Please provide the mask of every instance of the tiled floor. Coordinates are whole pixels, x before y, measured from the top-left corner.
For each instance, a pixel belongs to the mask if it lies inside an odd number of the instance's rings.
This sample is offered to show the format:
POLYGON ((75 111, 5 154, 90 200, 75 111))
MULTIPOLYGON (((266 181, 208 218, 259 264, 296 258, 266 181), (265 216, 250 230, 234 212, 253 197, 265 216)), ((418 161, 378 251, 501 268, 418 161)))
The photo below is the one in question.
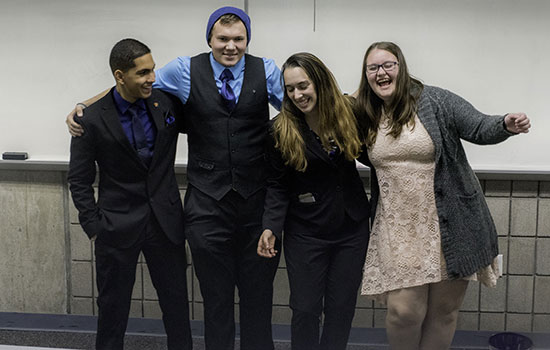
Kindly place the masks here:
MULTIPOLYGON (((97 319, 90 316, 0 313, 0 345, 0 350, 17 350, 72 349, 92 349, 95 337, 94 333, 97 319)), ((126 339, 125 350, 155 350, 166 349, 166 343, 161 320, 145 319, 130 319, 126 339)), ((348 350, 389 350, 384 329, 363 328, 351 330, 348 350)), ((466 331, 456 331, 451 350, 459 350, 488 349, 488 338, 496 332, 466 331)), ((273 325, 273 332, 276 343, 275 350, 290 350, 290 338, 289 325, 273 325)), ((536 333, 523 333, 533 340, 534 345, 533 350, 550 350, 550 334, 536 333)), ((203 350, 204 346, 202 322, 192 321, 194 350, 203 350)), ((238 348, 238 339, 236 349, 238 348)))

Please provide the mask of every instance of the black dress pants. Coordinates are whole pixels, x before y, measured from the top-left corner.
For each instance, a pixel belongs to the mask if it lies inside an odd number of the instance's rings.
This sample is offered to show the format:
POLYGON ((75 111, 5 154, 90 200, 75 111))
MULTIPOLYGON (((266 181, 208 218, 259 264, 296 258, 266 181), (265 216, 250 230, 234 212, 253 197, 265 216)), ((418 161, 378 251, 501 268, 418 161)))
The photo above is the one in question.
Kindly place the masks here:
POLYGON ((262 231, 262 219, 265 190, 260 191, 245 199, 233 190, 218 201, 192 186, 188 186, 185 198, 186 233, 190 246, 193 259, 193 266, 199 282, 204 304, 205 342, 206 350, 234 350, 235 330, 235 318, 234 311, 235 287, 239 288, 240 350, 274 350, 271 325, 273 286, 273 281, 280 258, 266 259, 257 255, 257 244, 262 231))
POLYGON ((95 249, 97 276, 97 282, 99 295, 97 300, 99 312, 96 342, 96 350, 114 350, 123 349, 124 337, 127 325, 139 253, 143 252, 153 284, 157 292, 162 313, 167 339, 168 350, 192 350, 192 343, 189 314, 186 273, 187 264, 184 244, 176 245, 167 238, 160 228, 153 216, 147 230, 134 245, 126 249, 122 249, 105 244, 99 236, 95 242, 95 249))
POLYGON ((338 231, 322 236, 310 233, 284 232, 284 250, 291 293, 290 306, 292 310, 291 333, 291 350, 345 350, 346 348, 356 303, 369 238, 368 219, 358 223, 348 217, 338 231), (324 320, 320 337, 320 322, 322 313, 324 313, 324 320))

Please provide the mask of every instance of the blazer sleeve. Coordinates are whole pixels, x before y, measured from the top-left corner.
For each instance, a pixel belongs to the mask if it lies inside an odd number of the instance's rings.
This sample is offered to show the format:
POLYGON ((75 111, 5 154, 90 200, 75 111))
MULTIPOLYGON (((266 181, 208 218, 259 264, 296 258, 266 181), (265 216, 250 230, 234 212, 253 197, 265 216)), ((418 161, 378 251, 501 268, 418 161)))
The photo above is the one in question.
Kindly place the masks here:
POLYGON ((473 143, 482 145, 491 144, 495 144, 503 141, 514 134, 507 131, 503 124, 504 116, 494 115, 487 115, 480 112, 470 103, 461 97, 449 91, 445 91, 444 104, 448 110, 454 127, 457 131, 460 138, 473 143))
POLYGON ((267 178, 267 188, 264 206, 263 223, 263 228, 272 230, 272 231, 278 239, 282 239, 282 233, 289 204, 289 167, 285 165, 279 150, 275 148, 275 141, 271 132, 266 139, 266 151, 267 169, 268 173, 267 178))
POLYGON ((90 128, 86 126, 85 118, 75 118, 76 121, 83 126, 84 132, 81 137, 74 137, 71 139, 70 154, 70 159, 68 175, 69 186, 74 204, 79 213, 79 221, 86 234, 91 238, 97 235, 101 231, 99 209, 96 203, 93 186, 96 175, 96 149, 94 143, 94 137, 90 128))
POLYGON ((184 116, 184 106, 181 100, 176 96, 166 92, 163 92, 167 97, 170 100, 175 119, 176 119, 176 124, 180 133, 187 133, 187 125, 186 120, 184 116))
POLYGON ((357 161, 366 166, 370 168, 372 168, 373 167, 368 156, 368 151, 366 145, 363 144, 361 148, 359 156, 357 159, 357 161))

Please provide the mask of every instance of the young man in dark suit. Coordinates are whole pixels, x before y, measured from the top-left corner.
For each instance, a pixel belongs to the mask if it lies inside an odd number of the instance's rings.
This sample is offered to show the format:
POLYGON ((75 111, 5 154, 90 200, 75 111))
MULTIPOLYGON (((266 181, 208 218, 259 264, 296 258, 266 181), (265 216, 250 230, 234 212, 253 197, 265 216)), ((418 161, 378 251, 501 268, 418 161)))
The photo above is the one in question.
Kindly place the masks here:
POLYGON ((68 176, 73 201, 79 212, 79 220, 85 232, 95 243, 99 315, 95 349, 122 349, 129 312, 137 262, 140 252, 144 254, 153 283, 158 295, 168 342, 168 350, 192 349, 186 279, 186 261, 184 243, 184 223, 183 210, 174 171, 177 137, 181 127, 181 102, 167 94, 151 88, 155 80, 154 63, 149 47, 133 39, 124 39, 116 44, 111 51, 110 64, 117 85, 110 92, 86 110, 83 118, 77 120, 86 132, 80 137, 72 138, 70 166, 68 176), (96 163, 99 170, 98 200, 94 198, 93 184, 96 176, 96 163))
POLYGON ((206 38, 211 51, 192 57, 178 57, 159 70, 156 86, 179 97, 185 102, 186 128, 188 144, 188 157, 187 174, 189 183, 185 197, 186 236, 192 252, 194 269, 198 278, 204 303, 205 341, 207 350, 232 350, 235 337, 235 286, 239 289, 240 350, 270 350, 274 349, 271 328, 273 281, 280 258, 266 259, 257 255, 256 248, 262 229, 262 217, 264 204, 266 168, 264 148, 269 118, 269 102, 278 110, 282 99, 279 70, 273 61, 244 53, 251 37, 250 19, 244 11, 233 7, 223 7, 213 12, 207 23, 206 38))

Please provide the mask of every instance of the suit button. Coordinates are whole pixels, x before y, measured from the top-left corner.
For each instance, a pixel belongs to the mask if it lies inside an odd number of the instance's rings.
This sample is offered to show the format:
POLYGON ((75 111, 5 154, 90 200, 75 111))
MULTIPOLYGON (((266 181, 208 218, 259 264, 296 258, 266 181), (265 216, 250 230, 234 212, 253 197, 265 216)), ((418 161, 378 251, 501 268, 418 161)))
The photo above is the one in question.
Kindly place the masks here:
POLYGON ((235 153, 235 149, 233 149, 232 148, 231 153, 235 153))
POLYGON ((337 191, 341 191, 342 189, 343 188, 339 185, 337 185, 336 188, 337 191))
POLYGON ((233 137, 236 135, 233 133, 232 132, 230 136, 233 137))

